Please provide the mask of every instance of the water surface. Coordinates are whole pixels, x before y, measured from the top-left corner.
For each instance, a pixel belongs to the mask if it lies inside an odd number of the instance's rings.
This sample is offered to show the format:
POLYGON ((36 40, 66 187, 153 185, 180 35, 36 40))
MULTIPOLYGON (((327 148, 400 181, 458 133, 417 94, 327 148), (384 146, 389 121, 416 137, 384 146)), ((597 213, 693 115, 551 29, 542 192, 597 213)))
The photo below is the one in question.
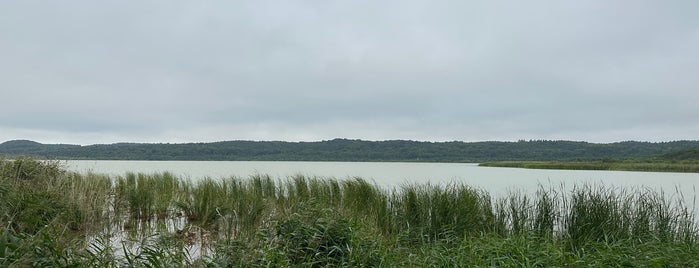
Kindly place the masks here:
POLYGON ((452 163, 407 163, 385 162, 298 162, 276 161, 138 161, 70 160, 65 162, 68 169, 79 172, 95 172, 117 176, 130 172, 143 173, 168 172, 195 181, 202 178, 245 177, 256 174, 266 174, 276 178, 283 179, 296 175, 324 177, 343 179, 361 177, 374 182, 378 185, 387 188, 398 187, 407 183, 431 183, 435 184, 462 183, 485 190, 495 195, 515 191, 534 192, 540 185, 558 188, 563 187, 567 189, 575 185, 590 184, 600 184, 611 187, 646 187, 665 192, 669 195, 676 193, 678 188, 686 197, 694 197, 695 187, 699 182, 699 173, 683 173, 571 170, 544 170, 492 167, 480 167, 476 164, 452 163))

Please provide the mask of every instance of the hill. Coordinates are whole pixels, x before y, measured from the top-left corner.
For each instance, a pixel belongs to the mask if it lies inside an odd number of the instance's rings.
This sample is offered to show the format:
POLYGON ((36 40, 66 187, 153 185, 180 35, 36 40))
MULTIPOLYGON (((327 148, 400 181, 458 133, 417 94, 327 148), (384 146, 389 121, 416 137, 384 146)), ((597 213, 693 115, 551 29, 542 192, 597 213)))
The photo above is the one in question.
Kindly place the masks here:
POLYGON ((8 141, 0 144, 0 155, 8 155, 12 156, 17 155, 43 156, 45 157, 53 155, 59 152, 61 152, 72 149, 79 148, 81 147, 78 145, 56 144, 42 144, 34 141, 26 140, 15 140, 11 141, 8 141))
POLYGON ((474 162, 497 161, 550 161, 593 160, 609 158, 624 159, 657 156, 691 148, 699 148, 699 141, 679 141, 655 143, 631 141, 605 144, 571 141, 549 141, 543 140, 511 142, 490 141, 486 142, 425 142, 401 140, 377 141, 335 139, 326 141, 310 142, 254 141, 229 141, 206 143, 160 144, 146 143, 124 143, 89 145, 45 144, 24 140, 10 141, 0 144, 0 154, 8 157, 21 156, 55 159, 147 160, 237 160, 282 161, 404 161, 427 162, 474 162))

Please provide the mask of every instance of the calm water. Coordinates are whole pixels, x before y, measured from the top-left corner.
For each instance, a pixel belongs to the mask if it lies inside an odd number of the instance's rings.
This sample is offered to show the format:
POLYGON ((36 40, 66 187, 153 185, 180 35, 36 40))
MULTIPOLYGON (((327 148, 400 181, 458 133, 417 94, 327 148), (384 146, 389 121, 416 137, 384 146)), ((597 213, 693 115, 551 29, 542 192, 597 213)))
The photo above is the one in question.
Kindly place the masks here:
POLYGON ((669 195, 676 193, 677 188, 690 200, 695 196, 695 186, 699 186, 699 173, 668 173, 646 172, 605 171, 539 170, 510 168, 480 167, 475 164, 451 163, 387 163, 365 162, 287 162, 277 161, 273 162, 261 161, 113 161, 71 160, 65 162, 68 169, 79 172, 92 172, 113 175, 122 175, 127 172, 148 173, 168 171, 180 176, 194 180, 206 177, 217 178, 235 176, 244 178, 256 174, 267 174, 273 177, 282 179, 299 174, 310 176, 327 177, 342 179, 360 177, 374 181, 377 185, 389 188, 408 183, 440 183, 461 182, 487 191, 495 195, 503 194, 512 191, 534 192, 541 185, 558 188, 563 187, 567 189, 584 183, 601 184, 613 187, 647 187, 660 191, 664 191, 669 195))

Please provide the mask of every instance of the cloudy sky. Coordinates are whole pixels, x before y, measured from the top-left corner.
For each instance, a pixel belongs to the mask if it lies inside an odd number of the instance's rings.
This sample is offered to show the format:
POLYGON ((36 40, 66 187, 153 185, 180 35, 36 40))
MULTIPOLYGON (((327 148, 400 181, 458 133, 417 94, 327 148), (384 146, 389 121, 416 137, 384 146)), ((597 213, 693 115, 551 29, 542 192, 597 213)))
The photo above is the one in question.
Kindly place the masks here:
POLYGON ((342 138, 377 140, 400 139, 435 141, 456 140, 469 141, 535 139, 558 139, 609 142, 628 140, 661 141, 699 138, 699 1, 613 1, 601 0, 579 1, 384 1, 364 0, 342 1, 315 0, 293 1, 143 1, 107 0, 38 1, 25 0, 0 2, 0 140, 29 139, 47 143, 184 142, 231 140, 268 140, 309 141, 342 138))

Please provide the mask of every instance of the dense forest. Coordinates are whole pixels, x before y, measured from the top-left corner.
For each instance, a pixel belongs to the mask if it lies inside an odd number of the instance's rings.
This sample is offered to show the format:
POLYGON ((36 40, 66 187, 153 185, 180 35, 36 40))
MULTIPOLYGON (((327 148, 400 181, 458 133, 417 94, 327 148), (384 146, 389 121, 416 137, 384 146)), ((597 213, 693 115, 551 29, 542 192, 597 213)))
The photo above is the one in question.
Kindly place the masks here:
POLYGON ((684 151, 691 152, 691 148, 699 148, 699 141, 677 141, 656 143, 631 141, 612 143, 594 143, 570 141, 554 141, 540 140, 509 142, 490 141, 486 142, 425 142, 401 140, 377 141, 335 139, 326 141, 312 142, 252 141, 229 141, 206 143, 159 144, 145 143, 125 143, 90 145, 44 144, 26 140, 8 141, 0 144, 0 154, 7 157, 24 156, 52 159, 92 159, 115 160, 257 160, 280 161, 403 161, 426 162, 473 162, 496 161, 549 161, 553 160, 564 161, 576 160, 625 159, 670 155, 674 152, 684 151))
POLYGON ((690 148, 692 149, 687 149, 683 150, 675 151, 665 154, 659 157, 659 159, 666 160, 699 160, 699 148, 690 148))

